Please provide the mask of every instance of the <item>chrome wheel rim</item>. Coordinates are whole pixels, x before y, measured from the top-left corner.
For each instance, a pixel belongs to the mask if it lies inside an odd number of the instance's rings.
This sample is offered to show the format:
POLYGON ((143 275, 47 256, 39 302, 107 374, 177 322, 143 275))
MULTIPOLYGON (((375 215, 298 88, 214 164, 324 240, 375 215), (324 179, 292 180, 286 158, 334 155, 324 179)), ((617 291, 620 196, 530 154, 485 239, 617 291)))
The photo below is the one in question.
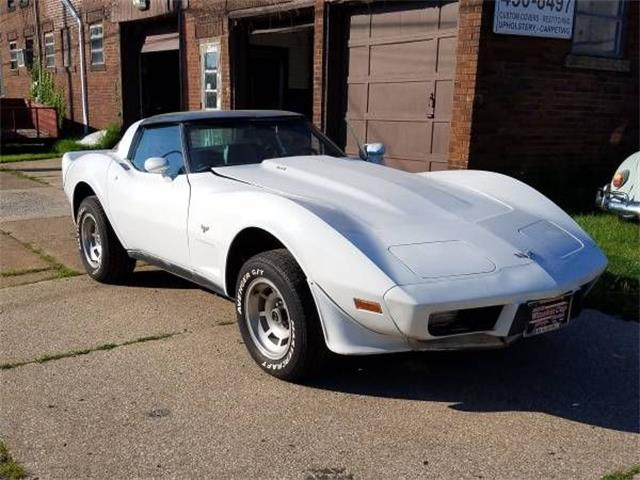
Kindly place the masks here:
POLYGON ((277 287, 268 279, 261 277, 255 279, 248 285, 244 305, 245 319, 252 341, 263 355, 272 360, 278 360, 284 357, 288 351, 291 338, 291 325, 287 305, 277 287))
POLYGON ((100 267, 102 250, 101 239, 98 229, 95 217, 90 213, 86 213, 82 219, 80 229, 80 237, 81 245, 84 257, 88 264, 93 268, 97 268, 100 267))

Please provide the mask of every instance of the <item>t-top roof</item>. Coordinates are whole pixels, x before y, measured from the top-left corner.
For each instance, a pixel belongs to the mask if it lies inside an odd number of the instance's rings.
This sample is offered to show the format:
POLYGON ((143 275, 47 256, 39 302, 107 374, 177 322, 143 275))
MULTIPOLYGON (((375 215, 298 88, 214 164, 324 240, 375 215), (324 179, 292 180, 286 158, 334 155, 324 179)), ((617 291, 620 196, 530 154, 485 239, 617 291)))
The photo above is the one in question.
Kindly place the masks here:
POLYGON ((271 110, 202 110, 200 111, 189 111, 161 114, 150 117, 142 121, 140 125, 149 125, 165 123, 172 123, 213 120, 236 119, 282 118, 287 117, 291 118, 302 117, 302 115, 297 113, 285 111, 271 110))

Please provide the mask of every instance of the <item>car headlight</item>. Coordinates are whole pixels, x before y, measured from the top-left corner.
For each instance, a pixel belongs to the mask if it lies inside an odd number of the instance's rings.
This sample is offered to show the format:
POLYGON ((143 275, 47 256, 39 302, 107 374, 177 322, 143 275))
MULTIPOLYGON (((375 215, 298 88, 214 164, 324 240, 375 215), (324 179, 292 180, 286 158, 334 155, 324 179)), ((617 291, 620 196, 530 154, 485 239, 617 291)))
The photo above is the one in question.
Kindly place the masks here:
POLYGON ((614 188, 621 188, 627 181, 629 177, 629 170, 623 170, 616 172, 611 182, 614 188))
POLYGON ((436 278, 448 276, 488 273, 496 270, 496 265, 489 259, 465 241, 452 240, 412 244, 396 245, 389 247, 389 251, 410 270, 421 278, 436 278))

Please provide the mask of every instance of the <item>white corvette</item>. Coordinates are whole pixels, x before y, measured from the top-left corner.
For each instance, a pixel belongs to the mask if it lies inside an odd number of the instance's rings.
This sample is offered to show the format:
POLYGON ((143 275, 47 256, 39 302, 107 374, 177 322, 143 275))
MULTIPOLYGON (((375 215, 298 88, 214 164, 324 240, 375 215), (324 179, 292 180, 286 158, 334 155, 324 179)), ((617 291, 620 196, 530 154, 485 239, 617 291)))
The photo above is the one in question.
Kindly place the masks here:
MULTIPOLYGON (((81 258, 90 276, 101 282, 119 282, 131 273, 138 258, 234 299, 240 331, 250 354, 263 369, 280 378, 298 379, 317 368, 328 350, 341 354, 372 354, 413 350, 501 347, 523 337, 558 329, 580 314, 582 299, 606 267, 606 258, 590 237, 554 203, 521 182, 499 174, 480 171, 453 171, 413 174, 358 159, 349 158, 298 114, 270 111, 189 112, 157 116, 132 124, 114 150, 66 153, 63 159, 63 182, 77 228, 81 258)), ((364 146, 371 156, 380 154, 380 145, 364 146)))

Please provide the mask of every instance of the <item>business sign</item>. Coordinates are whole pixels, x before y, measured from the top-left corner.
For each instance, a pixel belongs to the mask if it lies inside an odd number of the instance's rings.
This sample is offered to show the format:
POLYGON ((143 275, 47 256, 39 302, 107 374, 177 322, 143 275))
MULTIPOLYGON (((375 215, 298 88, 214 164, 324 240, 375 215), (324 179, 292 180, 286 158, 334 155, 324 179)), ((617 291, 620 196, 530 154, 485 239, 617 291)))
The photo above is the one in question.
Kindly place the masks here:
POLYGON ((576 0, 496 0, 493 29, 494 33, 527 36, 566 39, 572 38, 576 0))

